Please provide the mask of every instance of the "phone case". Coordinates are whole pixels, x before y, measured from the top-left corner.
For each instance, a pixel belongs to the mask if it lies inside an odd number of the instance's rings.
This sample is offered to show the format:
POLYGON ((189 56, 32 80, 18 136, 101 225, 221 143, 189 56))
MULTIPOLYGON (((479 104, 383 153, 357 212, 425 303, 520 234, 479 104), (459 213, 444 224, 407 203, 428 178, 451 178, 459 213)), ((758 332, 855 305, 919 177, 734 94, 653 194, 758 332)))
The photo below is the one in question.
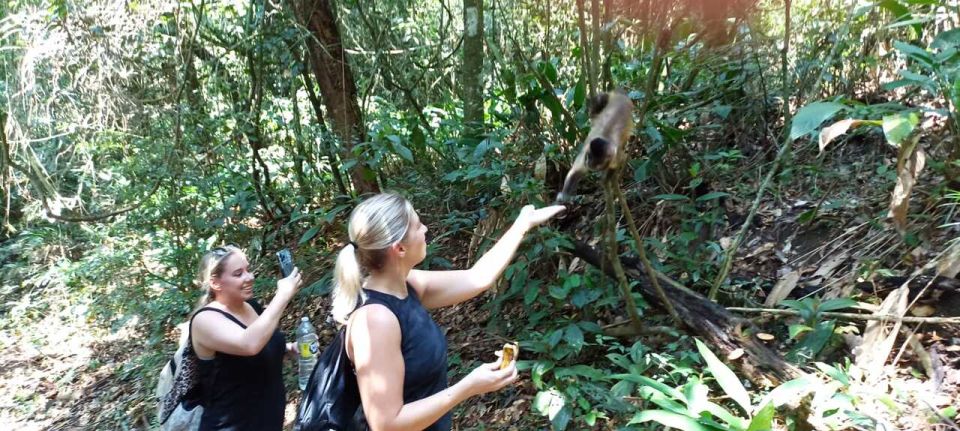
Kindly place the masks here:
POLYGON ((280 267, 282 277, 288 277, 292 271, 294 266, 292 261, 292 257, 288 249, 283 249, 279 251, 278 250, 277 255, 280 267))

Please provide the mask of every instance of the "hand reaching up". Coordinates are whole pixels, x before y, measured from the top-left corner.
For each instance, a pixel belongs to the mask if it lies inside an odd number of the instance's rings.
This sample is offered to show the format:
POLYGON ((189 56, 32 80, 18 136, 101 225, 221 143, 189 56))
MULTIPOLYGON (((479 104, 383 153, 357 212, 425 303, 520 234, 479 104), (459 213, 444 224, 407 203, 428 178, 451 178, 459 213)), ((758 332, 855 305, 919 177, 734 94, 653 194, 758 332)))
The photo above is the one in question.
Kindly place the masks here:
POLYGON ((554 205, 545 207, 538 209, 531 205, 526 205, 521 210, 516 220, 516 223, 521 223, 527 229, 533 228, 545 222, 557 214, 565 210, 567 208, 562 205, 554 205))

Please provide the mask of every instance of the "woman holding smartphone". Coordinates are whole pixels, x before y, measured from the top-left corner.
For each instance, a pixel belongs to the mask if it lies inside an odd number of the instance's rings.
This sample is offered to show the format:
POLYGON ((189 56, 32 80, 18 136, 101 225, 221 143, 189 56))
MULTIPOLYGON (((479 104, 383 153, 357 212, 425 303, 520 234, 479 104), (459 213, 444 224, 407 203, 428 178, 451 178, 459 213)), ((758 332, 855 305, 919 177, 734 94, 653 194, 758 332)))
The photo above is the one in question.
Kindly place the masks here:
POLYGON ((301 274, 295 267, 288 276, 278 281, 276 294, 265 310, 253 300, 253 276, 244 252, 235 246, 222 246, 207 252, 201 260, 199 275, 200 284, 205 293, 192 317, 190 330, 193 347, 200 361, 200 379, 204 409, 199 430, 282 430, 286 397, 282 376, 282 359, 289 348, 278 326, 280 316, 301 284, 301 274))

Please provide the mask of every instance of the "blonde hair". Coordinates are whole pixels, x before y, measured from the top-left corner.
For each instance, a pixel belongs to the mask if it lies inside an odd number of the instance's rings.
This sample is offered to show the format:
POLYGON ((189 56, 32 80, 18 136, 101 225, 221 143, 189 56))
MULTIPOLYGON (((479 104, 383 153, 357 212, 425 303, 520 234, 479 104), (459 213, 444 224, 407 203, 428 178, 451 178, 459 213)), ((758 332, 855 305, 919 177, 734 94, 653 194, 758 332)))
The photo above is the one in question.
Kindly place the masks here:
POLYGON ((405 238, 411 221, 415 212, 410 202, 401 196, 389 193, 382 193, 367 199, 357 206, 351 214, 348 226, 349 243, 339 253, 335 267, 333 295, 331 312, 335 320, 345 324, 349 316, 357 306, 361 291, 363 277, 373 271, 380 270, 385 262, 386 249, 405 238))
POLYGON ((243 251, 234 245, 226 245, 212 249, 204 254, 200 262, 197 281, 203 293, 196 306, 195 311, 205 306, 215 299, 210 288, 212 279, 221 275, 225 269, 225 265, 226 259, 236 253, 243 254, 243 251))

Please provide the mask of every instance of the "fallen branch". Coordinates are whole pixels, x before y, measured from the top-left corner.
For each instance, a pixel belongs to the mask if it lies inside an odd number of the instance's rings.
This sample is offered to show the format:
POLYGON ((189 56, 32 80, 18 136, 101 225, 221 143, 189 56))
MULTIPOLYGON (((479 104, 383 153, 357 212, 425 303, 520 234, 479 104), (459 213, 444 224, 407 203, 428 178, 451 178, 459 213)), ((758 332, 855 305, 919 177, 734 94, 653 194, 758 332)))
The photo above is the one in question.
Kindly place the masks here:
MULTIPOLYGON (((754 384, 763 387, 773 386, 801 376, 805 374, 795 366, 786 362, 779 353, 754 335, 760 332, 750 321, 734 314, 722 307, 664 275, 655 271, 661 282, 661 286, 672 303, 677 313, 685 323, 691 334, 700 337, 714 349, 718 356, 725 357, 742 348, 745 353, 742 357, 728 362, 754 384)), ((660 297, 656 292, 638 259, 620 257, 626 274, 635 281, 648 302, 663 308, 660 297)), ((606 264, 607 256, 600 254, 598 250, 579 240, 574 240, 571 253, 584 261, 613 275, 612 262, 606 264)))
MULTIPOLYGON (((899 322, 912 323, 954 324, 960 324, 960 317, 899 317, 895 315, 862 314, 854 313, 832 312, 819 312, 818 314, 822 316, 854 320, 899 322)), ((784 309, 754 308, 737 307, 727 307, 726 309, 730 311, 745 313, 767 313, 777 315, 785 315, 796 316, 800 315, 799 311, 784 309)))

